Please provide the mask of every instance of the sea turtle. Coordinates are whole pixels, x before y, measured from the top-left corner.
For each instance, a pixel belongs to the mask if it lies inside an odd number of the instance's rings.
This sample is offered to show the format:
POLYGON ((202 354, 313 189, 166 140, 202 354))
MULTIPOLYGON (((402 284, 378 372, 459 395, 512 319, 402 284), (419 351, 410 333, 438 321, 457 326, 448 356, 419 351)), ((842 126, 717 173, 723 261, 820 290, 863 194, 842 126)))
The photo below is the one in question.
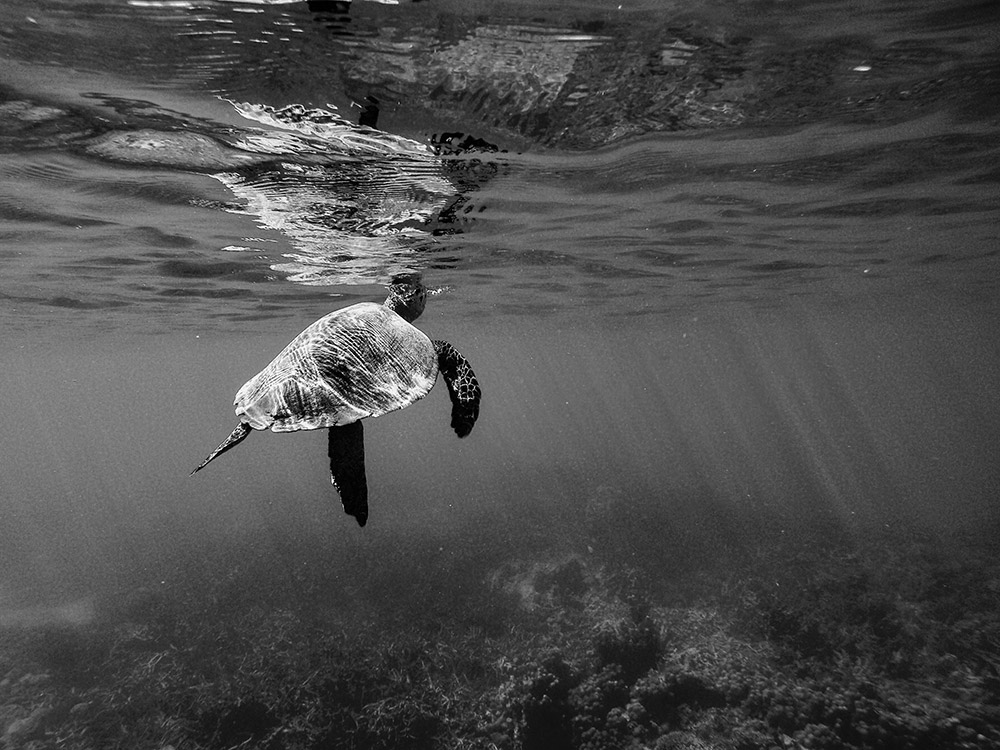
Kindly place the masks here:
POLYGON ((479 384, 468 361, 448 342, 431 340, 411 323, 423 312, 427 292, 421 283, 408 280, 391 284, 385 303, 359 303, 332 312, 307 327, 268 365, 239 389, 234 404, 240 422, 227 439, 191 473, 197 472, 222 453, 234 447, 255 429, 282 432, 328 428, 331 476, 346 511, 364 527, 368 514, 362 419, 379 416, 406 407, 427 394, 441 373, 452 401, 451 426, 460 438, 469 435, 479 414, 481 395, 479 384))

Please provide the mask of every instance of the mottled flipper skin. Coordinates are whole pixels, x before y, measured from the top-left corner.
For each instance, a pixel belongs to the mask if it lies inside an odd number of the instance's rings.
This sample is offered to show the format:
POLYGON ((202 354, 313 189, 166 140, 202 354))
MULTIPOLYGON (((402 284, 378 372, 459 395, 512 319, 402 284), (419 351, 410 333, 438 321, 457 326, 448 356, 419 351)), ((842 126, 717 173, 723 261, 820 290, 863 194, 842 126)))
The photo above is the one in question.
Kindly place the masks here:
POLYGON ((439 371, 448 389, 452 403, 451 426, 460 439, 470 434, 479 415, 481 396, 481 389, 474 373, 467 359, 462 355, 448 342, 436 340, 432 342, 438 357, 439 371))
POLYGON ((359 526, 364 527, 368 517, 368 492, 365 467, 363 428, 361 420, 347 425, 329 428, 329 446, 328 450, 332 481, 341 498, 345 513, 355 517, 359 526))

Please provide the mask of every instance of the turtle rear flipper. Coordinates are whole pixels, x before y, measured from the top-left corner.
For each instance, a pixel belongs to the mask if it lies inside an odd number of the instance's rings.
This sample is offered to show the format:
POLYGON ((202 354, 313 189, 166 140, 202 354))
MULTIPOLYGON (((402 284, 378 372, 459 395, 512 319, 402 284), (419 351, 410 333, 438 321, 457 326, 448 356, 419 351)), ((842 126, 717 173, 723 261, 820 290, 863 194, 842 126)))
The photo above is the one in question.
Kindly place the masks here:
POLYGON ((329 455, 332 482, 340 495, 345 513, 355 517, 360 527, 365 526, 368 516, 368 494, 365 468, 363 426, 360 420, 346 425, 329 428, 329 455))
POLYGON ((246 438, 252 430, 251 426, 245 422, 241 421, 224 442, 214 451, 197 467, 191 473, 191 475, 198 472, 214 459, 223 453, 229 450, 246 438))
POLYGON ((472 430, 479 414, 481 395, 481 390, 475 375, 467 359, 462 355, 448 342, 436 340, 433 344, 438 356, 439 371, 447 386, 452 403, 451 426, 460 438, 468 435, 472 430))

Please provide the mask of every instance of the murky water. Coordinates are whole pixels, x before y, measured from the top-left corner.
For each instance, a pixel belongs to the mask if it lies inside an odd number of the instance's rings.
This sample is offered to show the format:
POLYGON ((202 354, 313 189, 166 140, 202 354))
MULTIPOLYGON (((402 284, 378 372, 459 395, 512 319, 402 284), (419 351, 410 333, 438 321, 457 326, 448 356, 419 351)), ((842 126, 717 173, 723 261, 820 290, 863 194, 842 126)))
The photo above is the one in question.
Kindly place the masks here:
MULTIPOLYGON (((146 620, 128 607, 151 596, 318 616, 326 622, 506 622, 512 612, 480 614, 512 569, 578 559, 593 587, 604 571, 624 566, 641 579, 652 606, 704 575, 737 576, 749 550, 838 544, 855 555, 882 548, 879 534, 928 540, 956 565, 950 539, 993 543, 1000 489, 1000 15, 993 3, 8 2, 0 25, 0 627, 17 632, 146 620), (433 293, 417 325, 454 344, 472 361, 485 391, 482 415, 473 434, 461 442, 449 431, 447 391, 365 425, 372 515, 363 531, 344 515, 330 483, 322 433, 258 434, 195 477, 187 474, 235 423, 230 405, 235 391, 298 332, 330 309, 362 300, 380 300, 394 275, 418 272, 433 293)), ((226 733, 223 709, 203 732, 66 740, 64 746, 402 747, 415 736, 399 728, 279 742, 276 727, 226 733)), ((78 715, 51 714, 35 735, 9 729, 32 705, 74 705, 62 698, 7 695, 9 742, 55 742, 58 726, 82 726, 78 715)), ((531 720, 438 746, 532 746, 531 720)), ((12 680, 43 668, 3 658, 12 680)))

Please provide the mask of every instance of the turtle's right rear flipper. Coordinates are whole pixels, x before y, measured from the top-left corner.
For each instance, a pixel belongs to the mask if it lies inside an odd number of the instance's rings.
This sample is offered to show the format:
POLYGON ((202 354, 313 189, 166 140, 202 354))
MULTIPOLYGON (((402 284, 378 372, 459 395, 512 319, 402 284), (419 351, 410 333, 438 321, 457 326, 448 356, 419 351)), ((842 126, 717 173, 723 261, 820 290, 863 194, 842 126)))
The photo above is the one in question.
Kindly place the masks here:
POLYGON ((329 455, 332 481, 341 498, 345 513, 355 517, 359 525, 363 527, 366 523, 368 516, 368 493, 365 469, 363 427, 361 420, 347 425, 329 428, 329 455))

